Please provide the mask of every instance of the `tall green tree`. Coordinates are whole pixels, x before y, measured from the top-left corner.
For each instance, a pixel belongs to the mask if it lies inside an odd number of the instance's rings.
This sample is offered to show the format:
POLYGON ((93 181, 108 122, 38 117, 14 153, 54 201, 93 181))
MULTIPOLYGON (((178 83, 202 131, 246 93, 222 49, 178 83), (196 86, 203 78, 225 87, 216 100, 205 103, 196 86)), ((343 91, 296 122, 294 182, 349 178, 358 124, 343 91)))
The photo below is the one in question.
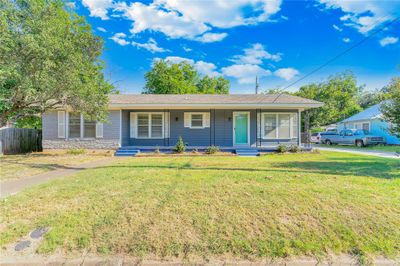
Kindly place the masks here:
POLYGON ((157 60, 150 71, 145 74, 145 78, 146 82, 143 93, 152 94, 225 94, 229 93, 229 81, 222 77, 217 77, 201 76, 196 69, 192 65, 185 61, 178 63, 173 63, 163 60, 157 60))
POLYGON ((4 125, 7 121, 44 112, 48 109, 61 105, 66 105, 84 113, 92 118, 101 119, 105 118, 108 99, 107 95, 113 91, 113 86, 106 81, 102 72, 104 65, 99 59, 103 48, 103 42, 101 38, 93 35, 91 28, 84 18, 78 15, 71 10, 67 10, 63 1, 59 0, 16 0, 12 1, 0 0, 0 124, 4 125))
POLYGON ((390 123, 389 132, 397 136, 400 136, 400 76, 392 79, 391 83, 385 88, 389 95, 388 100, 382 104, 381 109, 384 119, 390 123))
POLYGON ((358 96, 363 89, 363 87, 358 85, 355 76, 349 72, 344 72, 331 77, 326 81, 319 83, 314 83, 301 87, 295 95, 323 102, 325 106, 315 109, 307 110, 306 112, 310 119, 310 127, 320 126, 338 122, 362 110, 357 101, 358 96))

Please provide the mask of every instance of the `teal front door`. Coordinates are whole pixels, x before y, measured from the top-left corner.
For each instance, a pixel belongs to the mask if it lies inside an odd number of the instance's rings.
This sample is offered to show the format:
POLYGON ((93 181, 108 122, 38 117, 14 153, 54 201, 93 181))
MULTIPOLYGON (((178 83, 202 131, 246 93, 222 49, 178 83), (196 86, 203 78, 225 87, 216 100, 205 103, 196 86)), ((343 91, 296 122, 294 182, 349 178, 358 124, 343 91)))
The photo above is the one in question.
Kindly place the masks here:
POLYGON ((235 112, 234 115, 234 145, 249 145, 249 113, 245 112, 235 112))

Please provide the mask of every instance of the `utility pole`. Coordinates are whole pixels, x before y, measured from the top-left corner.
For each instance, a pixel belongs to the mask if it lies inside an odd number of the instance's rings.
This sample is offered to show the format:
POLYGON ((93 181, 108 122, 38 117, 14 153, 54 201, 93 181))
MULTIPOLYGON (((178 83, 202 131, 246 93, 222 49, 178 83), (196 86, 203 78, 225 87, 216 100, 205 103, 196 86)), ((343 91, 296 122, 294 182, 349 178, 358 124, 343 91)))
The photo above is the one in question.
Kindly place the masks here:
POLYGON ((256 83, 255 90, 255 94, 258 94, 259 89, 258 76, 256 76, 256 83))

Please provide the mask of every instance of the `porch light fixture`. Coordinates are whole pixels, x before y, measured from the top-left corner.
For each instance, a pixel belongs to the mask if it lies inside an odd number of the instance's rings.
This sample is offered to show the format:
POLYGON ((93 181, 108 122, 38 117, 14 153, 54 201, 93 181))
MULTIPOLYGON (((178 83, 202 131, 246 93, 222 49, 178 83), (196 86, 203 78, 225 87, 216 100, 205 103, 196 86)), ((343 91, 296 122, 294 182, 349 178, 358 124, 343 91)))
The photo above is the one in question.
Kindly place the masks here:
POLYGON ((180 119, 177 117, 174 119, 177 121, 180 119))

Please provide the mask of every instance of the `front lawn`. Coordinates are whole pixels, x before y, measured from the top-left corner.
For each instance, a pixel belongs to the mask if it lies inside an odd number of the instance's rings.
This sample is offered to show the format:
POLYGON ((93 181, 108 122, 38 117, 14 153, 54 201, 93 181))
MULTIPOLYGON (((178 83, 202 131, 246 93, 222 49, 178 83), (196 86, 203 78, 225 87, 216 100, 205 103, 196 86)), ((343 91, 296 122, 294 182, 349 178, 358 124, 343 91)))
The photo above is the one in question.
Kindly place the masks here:
MULTIPOLYGON (((0 181, 14 179, 20 179, 52 170, 63 169, 85 163, 101 159, 102 157, 112 155, 109 153, 101 153, 94 151, 88 151, 84 154, 68 154, 67 151, 47 151, 45 152, 39 152, 22 155, 6 155, 0 156, 0 181)), ((70 151, 74 153, 74 150, 70 151)))
POLYGON ((356 150, 361 151, 376 151, 395 152, 399 152, 400 154, 400 147, 398 144, 397 146, 393 145, 390 146, 386 145, 376 145, 363 147, 359 147, 351 145, 334 145, 318 144, 319 145, 315 145, 315 147, 326 147, 348 149, 356 150))
POLYGON ((362 259, 380 254, 391 257, 400 256, 400 160, 394 160, 341 153, 323 152, 319 154, 305 154, 267 155, 257 158, 235 157, 190 157, 134 158, 118 161, 112 165, 95 169, 85 170, 75 175, 41 185, 0 201, 1 213, 0 242, 2 246, 14 242, 38 226, 46 226, 52 228, 38 249, 39 253, 52 253, 59 249, 67 253, 86 250, 92 253, 108 254, 127 254, 134 256, 158 258, 177 257, 189 260, 196 258, 206 260, 219 256, 252 259, 264 257, 274 258, 292 256, 325 256, 332 253, 343 253, 355 255, 362 259))

